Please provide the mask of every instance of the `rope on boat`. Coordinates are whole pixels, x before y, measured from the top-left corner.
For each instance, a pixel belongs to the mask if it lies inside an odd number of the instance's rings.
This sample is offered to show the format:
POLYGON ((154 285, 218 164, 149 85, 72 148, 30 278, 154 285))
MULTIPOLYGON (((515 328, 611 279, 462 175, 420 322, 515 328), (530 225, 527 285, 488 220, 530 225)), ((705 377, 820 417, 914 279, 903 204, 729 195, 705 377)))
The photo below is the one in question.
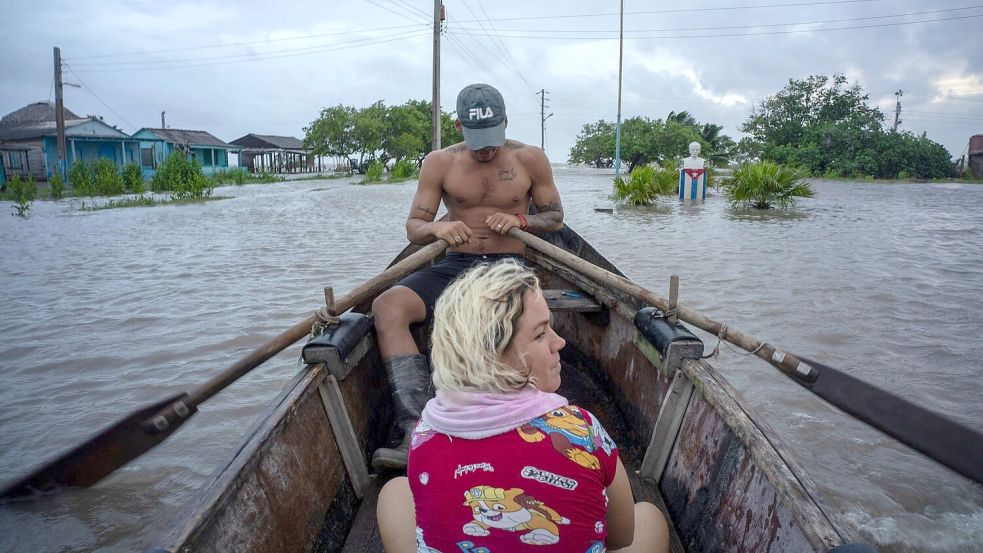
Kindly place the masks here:
POLYGON ((711 353, 701 357, 701 359, 706 359, 718 356, 720 352, 720 345, 722 344, 734 353, 744 356, 753 355, 767 345, 767 342, 760 342, 758 346, 753 350, 749 351, 741 351, 733 347, 727 342, 723 340, 728 325, 723 322, 717 335, 718 341, 711 353))
POLYGON ((340 319, 337 315, 332 315, 326 305, 313 313, 313 315, 318 319, 311 327, 310 337, 314 338, 321 335, 326 328, 336 326, 340 323, 340 319))

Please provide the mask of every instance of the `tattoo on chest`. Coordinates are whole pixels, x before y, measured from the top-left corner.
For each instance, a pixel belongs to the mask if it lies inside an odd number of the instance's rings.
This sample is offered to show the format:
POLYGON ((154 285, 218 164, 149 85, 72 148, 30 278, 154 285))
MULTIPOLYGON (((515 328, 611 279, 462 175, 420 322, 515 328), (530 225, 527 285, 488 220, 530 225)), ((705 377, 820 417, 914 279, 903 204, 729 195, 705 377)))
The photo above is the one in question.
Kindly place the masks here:
POLYGON ((416 205, 415 209, 423 212, 430 215, 431 217, 435 217, 436 216, 436 212, 423 205, 416 205))
POLYGON ((506 169, 498 169, 498 181, 511 181, 515 179, 517 175, 516 169, 510 167, 506 169))

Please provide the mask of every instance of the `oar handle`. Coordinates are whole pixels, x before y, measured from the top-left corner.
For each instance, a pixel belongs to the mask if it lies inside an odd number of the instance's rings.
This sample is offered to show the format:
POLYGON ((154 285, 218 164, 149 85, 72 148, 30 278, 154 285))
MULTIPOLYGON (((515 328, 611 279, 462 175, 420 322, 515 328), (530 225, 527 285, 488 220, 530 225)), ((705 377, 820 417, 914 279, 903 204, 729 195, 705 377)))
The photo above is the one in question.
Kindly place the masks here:
MULTIPOLYGON (((160 417, 169 420, 186 412, 193 412, 197 406, 269 359, 310 333, 312 325, 321 320, 315 313, 303 320, 251 352, 251 353, 189 393, 187 398, 170 405, 155 416, 154 420, 161 421, 160 417)), ((425 246, 372 278, 359 285, 335 303, 334 315, 341 314, 366 300, 442 254, 450 246, 445 240, 438 240, 425 246)))
MULTIPOLYGON (((751 336, 720 323, 690 309, 677 305, 675 307, 678 318, 755 354, 791 377, 804 384, 812 383, 818 376, 818 372, 814 368, 803 362, 795 355, 768 343, 761 342, 751 336)), ((628 279, 605 270, 529 233, 513 227, 508 234, 555 260, 579 271, 593 279, 641 299, 647 303, 663 311, 669 311, 671 307, 669 300, 658 296, 628 279)))
MULTIPOLYGON (((687 308, 676 306, 676 312, 679 319, 720 337, 764 359, 814 394, 976 482, 983 483, 983 435, 943 416, 913 404, 900 397, 814 361, 803 361, 795 354, 726 326, 687 308)), ((623 277, 613 274, 526 232, 513 228, 509 234, 552 259, 577 271, 600 284, 606 285, 638 298, 664 311, 669 311, 669 302, 623 277)))

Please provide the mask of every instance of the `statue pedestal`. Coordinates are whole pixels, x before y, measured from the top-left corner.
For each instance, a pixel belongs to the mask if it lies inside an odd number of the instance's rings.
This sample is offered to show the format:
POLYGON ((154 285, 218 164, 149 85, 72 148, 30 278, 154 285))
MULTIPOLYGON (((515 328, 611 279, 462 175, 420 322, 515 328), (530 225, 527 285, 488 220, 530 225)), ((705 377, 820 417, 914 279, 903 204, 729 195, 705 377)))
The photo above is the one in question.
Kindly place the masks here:
POLYGON ((706 196, 706 173, 704 160, 701 158, 691 158, 684 159, 684 165, 679 174, 679 200, 704 200, 706 196))

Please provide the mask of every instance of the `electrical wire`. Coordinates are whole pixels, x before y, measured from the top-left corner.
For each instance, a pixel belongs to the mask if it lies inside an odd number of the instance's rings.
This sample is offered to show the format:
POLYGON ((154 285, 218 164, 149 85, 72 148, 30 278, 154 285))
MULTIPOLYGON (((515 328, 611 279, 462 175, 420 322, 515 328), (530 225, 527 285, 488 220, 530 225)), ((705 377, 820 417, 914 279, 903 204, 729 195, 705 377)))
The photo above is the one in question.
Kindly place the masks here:
POLYGON ((539 107, 532 100, 525 95, 511 87, 505 80, 500 77, 485 63, 471 52, 463 42, 459 38, 448 32, 447 36, 449 44, 463 57, 467 57, 487 75, 491 78, 492 83, 507 91, 520 101, 524 101, 527 106, 532 106, 539 107))
MULTIPOLYGON (((355 29, 343 30, 334 32, 300 36, 221 44, 175 48, 137 52, 133 52, 84 56, 74 56, 63 60, 75 63, 80 60, 99 59, 105 58, 141 56, 155 54, 223 48, 288 41, 303 40, 359 33, 418 28, 422 26, 429 27, 429 24, 419 24, 382 27, 366 29, 355 29)), ((76 65, 84 65, 77 62, 76 65)))
POLYGON ((387 38, 373 38, 356 40, 325 47, 319 47, 315 50, 281 55, 245 55, 240 59, 231 59, 223 61, 211 61, 204 63, 184 63, 184 61, 198 61, 194 60, 161 61, 154 65, 149 65, 142 67, 137 67, 114 69, 93 69, 79 70, 79 72, 91 73, 110 72, 145 71, 165 69, 176 69, 231 64, 236 63, 251 62, 302 56, 374 45, 403 40, 417 38, 430 35, 429 31, 391 36, 387 38))
MULTIPOLYGON (((517 73, 523 82, 532 90, 532 86, 524 76, 505 46, 497 32, 493 30, 491 31, 492 43, 504 55, 504 59, 510 64, 517 73)), ((477 18, 477 16, 467 1, 468 0, 462 0, 462 3, 473 17, 477 18)), ((482 31, 488 32, 483 23, 479 19, 478 23, 482 31)))
POLYGON ((104 106, 111 112, 135 131, 139 128, 128 121, 105 102, 86 84, 72 68, 71 66, 63 62, 63 65, 68 68, 69 72, 71 72, 79 82, 79 84, 93 96, 98 102, 104 106))
POLYGON ((433 14, 428 13, 423 10, 404 0, 392 0, 396 3, 407 7, 411 11, 421 15, 428 20, 432 20, 433 14))
MULTIPOLYGON (((626 36, 625 40, 664 39, 724 38, 737 37, 810 33, 849 30, 877 28, 912 25, 917 24, 961 20, 983 17, 982 13, 962 16, 915 21, 849 26, 833 28, 802 30, 769 31, 740 33, 689 34, 684 30, 675 31, 688 34, 678 34, 653 36, 626 36)), ((563 40, 618 40, 618 37, 560 36, 526 35, 509 34, 504 36, 512 38, 563 40)), ((476 36, 484 36, 480 33, 467 33, 476 36)))
MULTIPOLYGON (((763 9, 787 7, 801 7, 825 5, 864 3, 874 2, 882 0, 832 0, 828 1, 774 4, 735 6, 708 8, 686 8, 665 10, 626 12, 623 15, 645 15, 679 13, 684 13, 763 9)), ((600 13, 575 14, 567 15, 541 16, 514 17, 510 18, 497 18, 493 21, 547 20, 546 19, 593 18, 608 16, 620 16, 621 12, 604 12, 600 13)), ((460 21, 470 23, 475 21, 460 21)))
MULTIPOLYGON (((842 23, 923 15, 961 11, 983 8, 983 5, 964 7, 895 14, 813 21, 744 25, 697 27, 687 27, 686 32, 695 31, 722 30, 767 27, 777 27, 842 23)), ((553 30, 547 29, 501 29, 505 32, 523 32, 532 31, 546 33, 589 33, 600 34, 604 33, 611 34, 617 32, 612 30, 580 29, 553 30)), ((627 33, 669 32, 680 32, 678 26, 668 28, 644 29, 637 29, 625 31, 627 33)), ((474 28, 458 27, 457 30, 468 31, 485 31, 483 27, 478 29, 474 28)))
POLYGON ((384 5, 374 0, 366 0, 367 2, 399 16, 403 18, 411 21, 418 22, 415 16, 409 15, 403 12, 399 12, 384 5))

